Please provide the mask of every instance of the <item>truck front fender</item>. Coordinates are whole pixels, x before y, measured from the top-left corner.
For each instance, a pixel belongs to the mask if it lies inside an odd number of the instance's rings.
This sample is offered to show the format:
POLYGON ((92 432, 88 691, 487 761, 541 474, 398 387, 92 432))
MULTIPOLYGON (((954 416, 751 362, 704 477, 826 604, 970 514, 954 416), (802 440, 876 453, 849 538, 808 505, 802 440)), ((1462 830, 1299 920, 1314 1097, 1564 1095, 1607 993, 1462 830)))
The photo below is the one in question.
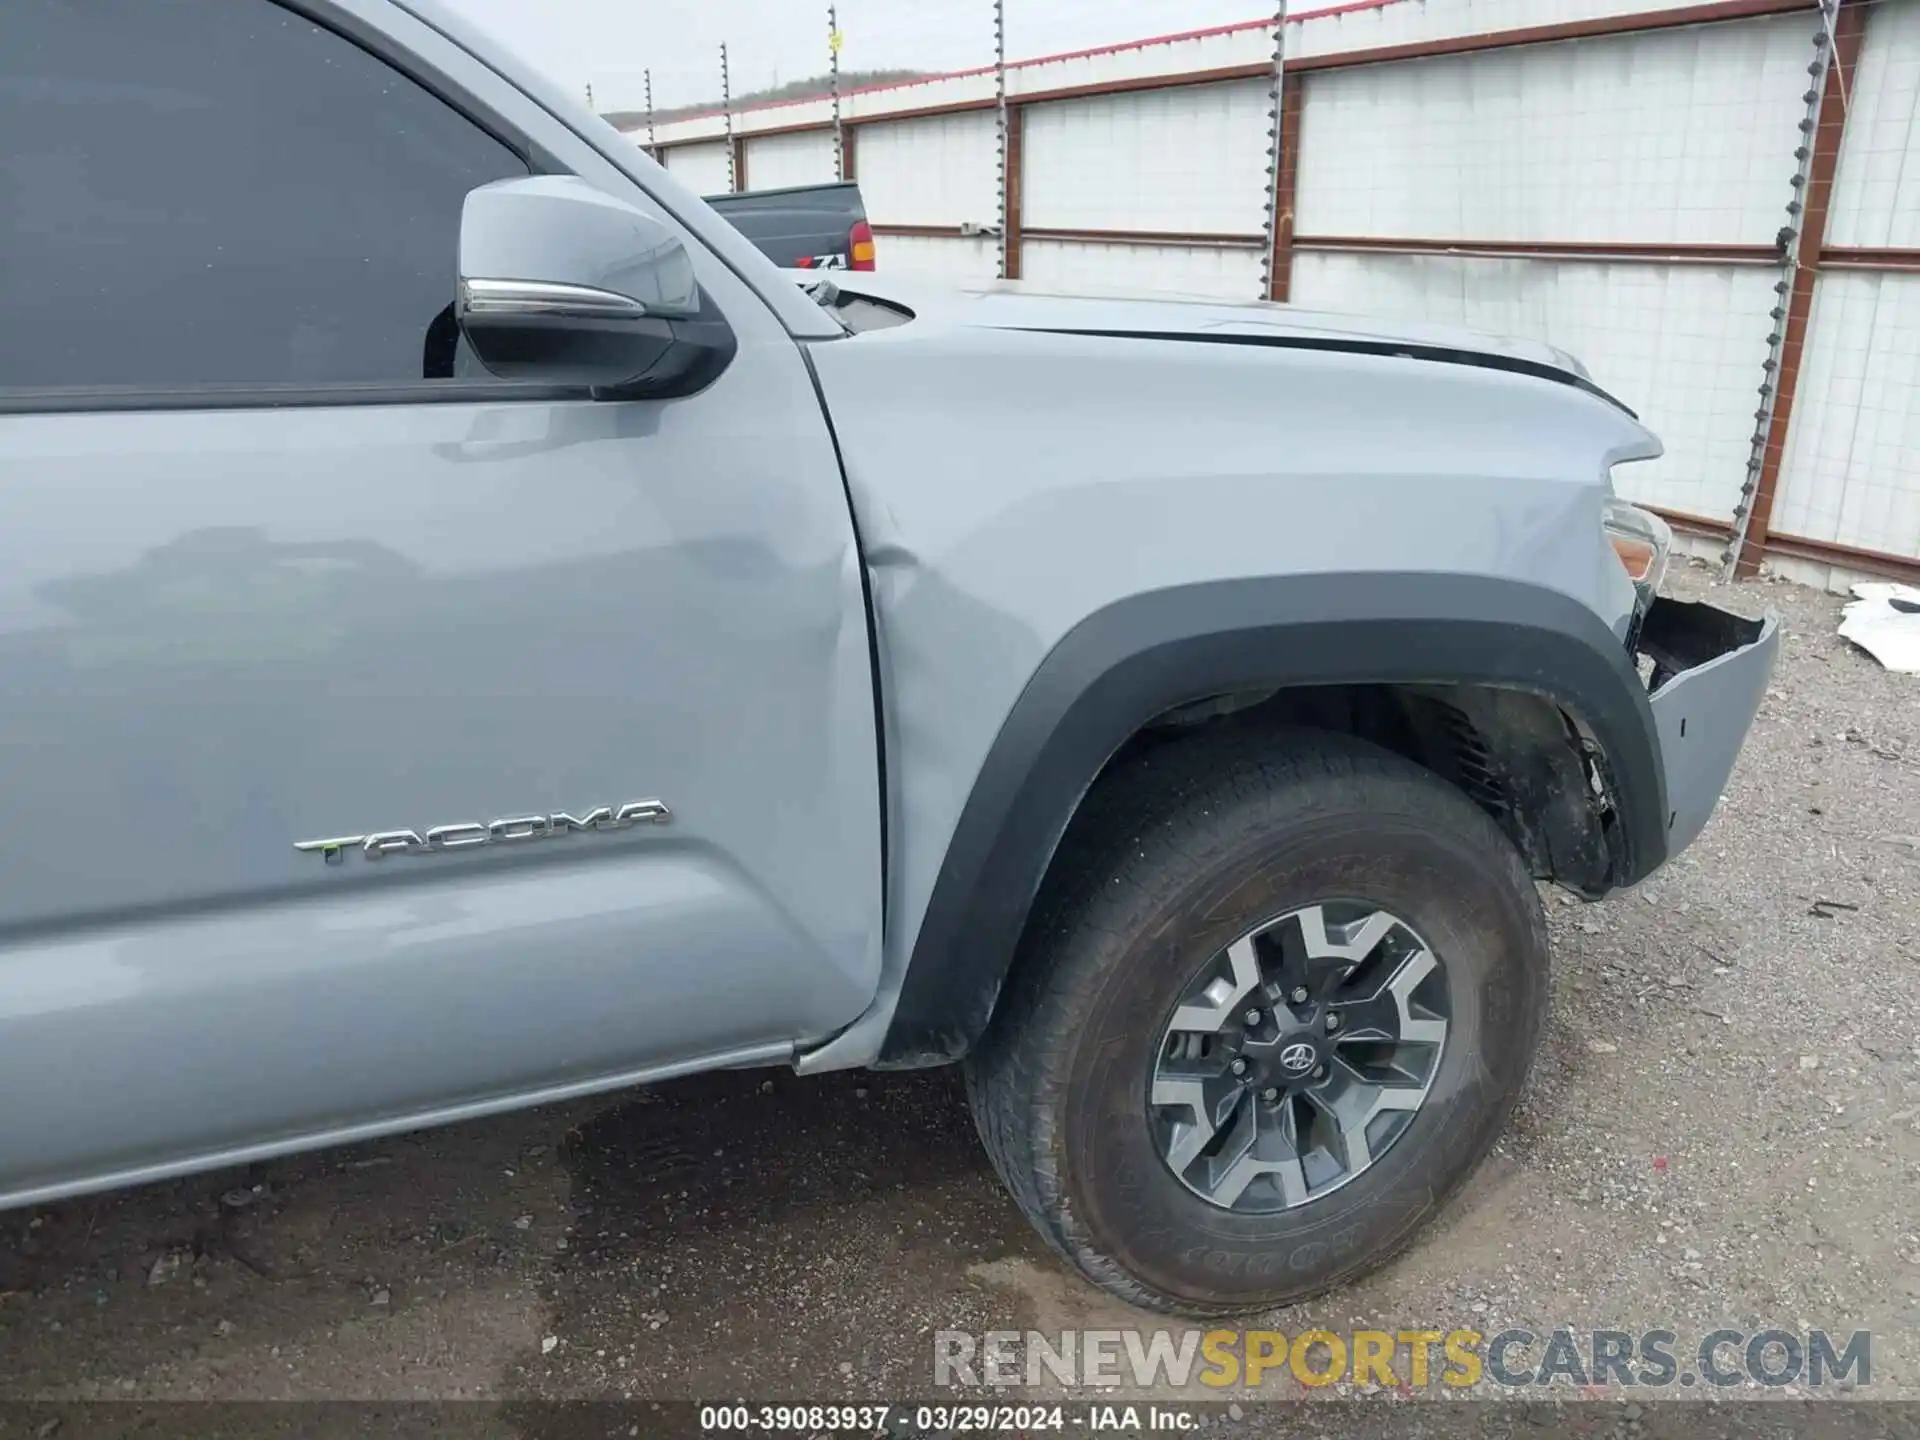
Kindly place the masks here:
POLYGON ((877 1061, 882 1067, 913 1067, 955 1060, 984 1032, 1043 877, 1080 801, 1116 752, 1152 719, 1198 699, 1265 689, 1346 684, 1472 684, 1531 692, 1559 706, 1594 744, 1619 821, 1613 884, 1632 884, 1667 856, 1665 783, 1648 695, 1626 647, 1591 610, 1559 592, 1526 582, 1444 573, 1247 577, 1162 589, 1123 598, 1080 621, 1045 655, 1000 727, 960 814, 911 951, 877 1061))

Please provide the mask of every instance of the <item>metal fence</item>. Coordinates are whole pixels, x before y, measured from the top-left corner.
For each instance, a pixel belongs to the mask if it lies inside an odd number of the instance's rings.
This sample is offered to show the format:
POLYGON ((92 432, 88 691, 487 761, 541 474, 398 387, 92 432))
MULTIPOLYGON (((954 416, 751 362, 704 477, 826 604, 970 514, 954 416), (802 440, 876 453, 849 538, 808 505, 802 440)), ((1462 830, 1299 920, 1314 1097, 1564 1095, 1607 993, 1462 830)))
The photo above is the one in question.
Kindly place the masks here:
POLYGON ((703 193, 857 178, 889 270, 1278 300, 1532 336, 1571 351, 1664 437, 1666 456, 1620 470, 1617 483, 1750 574, 1760 563, 1823 584, 1857 571, 1920 575, 1920 0, 1371 0, 1308 10, 1071 54, 1020 60, 822 100, 743 108, 653 125, 653 150, 676 176, 703 193))

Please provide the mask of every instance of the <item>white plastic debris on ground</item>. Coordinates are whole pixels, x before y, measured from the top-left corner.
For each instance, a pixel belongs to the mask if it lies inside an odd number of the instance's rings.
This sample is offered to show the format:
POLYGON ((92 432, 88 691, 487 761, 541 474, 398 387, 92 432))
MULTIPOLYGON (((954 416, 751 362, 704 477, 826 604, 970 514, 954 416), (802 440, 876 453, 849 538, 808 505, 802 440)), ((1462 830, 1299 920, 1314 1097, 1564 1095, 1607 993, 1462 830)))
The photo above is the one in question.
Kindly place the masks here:
POLYGON ((1906 673, 1920 673, 1920 589, 1895 583, 1865 582, 1850 587, 1856 599, 1846 604, 1837 634, 1866 650, 1888 670, 1906 673))

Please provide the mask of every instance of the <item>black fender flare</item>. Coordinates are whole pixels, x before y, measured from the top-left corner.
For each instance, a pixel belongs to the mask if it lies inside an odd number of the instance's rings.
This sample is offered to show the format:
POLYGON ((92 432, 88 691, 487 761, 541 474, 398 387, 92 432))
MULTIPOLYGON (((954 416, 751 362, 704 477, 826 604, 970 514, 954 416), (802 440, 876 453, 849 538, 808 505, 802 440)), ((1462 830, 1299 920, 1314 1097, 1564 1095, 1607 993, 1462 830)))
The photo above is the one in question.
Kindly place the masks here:
POLYGON ((1545 696, 1573 716, 1598 744, 1621 822, 1619 884, 1633 883, 1666 858, 1666 789, 1652 713, 1630 651, 1595 612, 1563 593, 1524 581, 1424 572, 1364 575, 1296 575, 1192 584, 1128 596, 1083 619, 1044 657, 1006 717, 977 776, 956 826, 920 925, 877 1065, 901 1069, 959 1059, 984 1032, 1042 879, 1080 801, 1114 754, 1146 723, 1186 702, 1263 687, 1366 683, 1470 683, 1519 689, 1545 696))

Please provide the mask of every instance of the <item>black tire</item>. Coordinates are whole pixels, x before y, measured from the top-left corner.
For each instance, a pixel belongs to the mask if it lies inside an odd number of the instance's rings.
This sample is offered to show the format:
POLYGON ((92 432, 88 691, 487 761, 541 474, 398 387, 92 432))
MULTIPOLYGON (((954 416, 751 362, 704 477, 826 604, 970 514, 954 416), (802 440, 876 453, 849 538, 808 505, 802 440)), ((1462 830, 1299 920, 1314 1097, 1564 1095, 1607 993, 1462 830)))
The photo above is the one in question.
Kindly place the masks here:
POLYGON ((1042 892, 991 1027, 965 1068, 975 1122, 998 1173, 1039 1232, 1090 1280, 1134 1305, 1196 1316, 1227 1315, 1299 1301, 1354 1278, 1404 1249, 1486 1155, 1520 1093, 1540 1034, 1547 997, 1547 938, 1538 893, 1512 844, 1488 816, 1446 782, 1403 758, 1348 737, 1294 730, 1197 737, 1148 749, 1102 779, 1077 815, 1042 892), (1443 961, 1452 1020, 1425 1102, 1394 1143, 1347 1184, 1290 1209, 1258 1215, 1220 1208, 1184 1186, 1164 1161, 1151 1131, 1145 1094, 1171 1008, 1208 957, 1265 920, 1333 896, 1376 903, 1407 919, 1443 961))

